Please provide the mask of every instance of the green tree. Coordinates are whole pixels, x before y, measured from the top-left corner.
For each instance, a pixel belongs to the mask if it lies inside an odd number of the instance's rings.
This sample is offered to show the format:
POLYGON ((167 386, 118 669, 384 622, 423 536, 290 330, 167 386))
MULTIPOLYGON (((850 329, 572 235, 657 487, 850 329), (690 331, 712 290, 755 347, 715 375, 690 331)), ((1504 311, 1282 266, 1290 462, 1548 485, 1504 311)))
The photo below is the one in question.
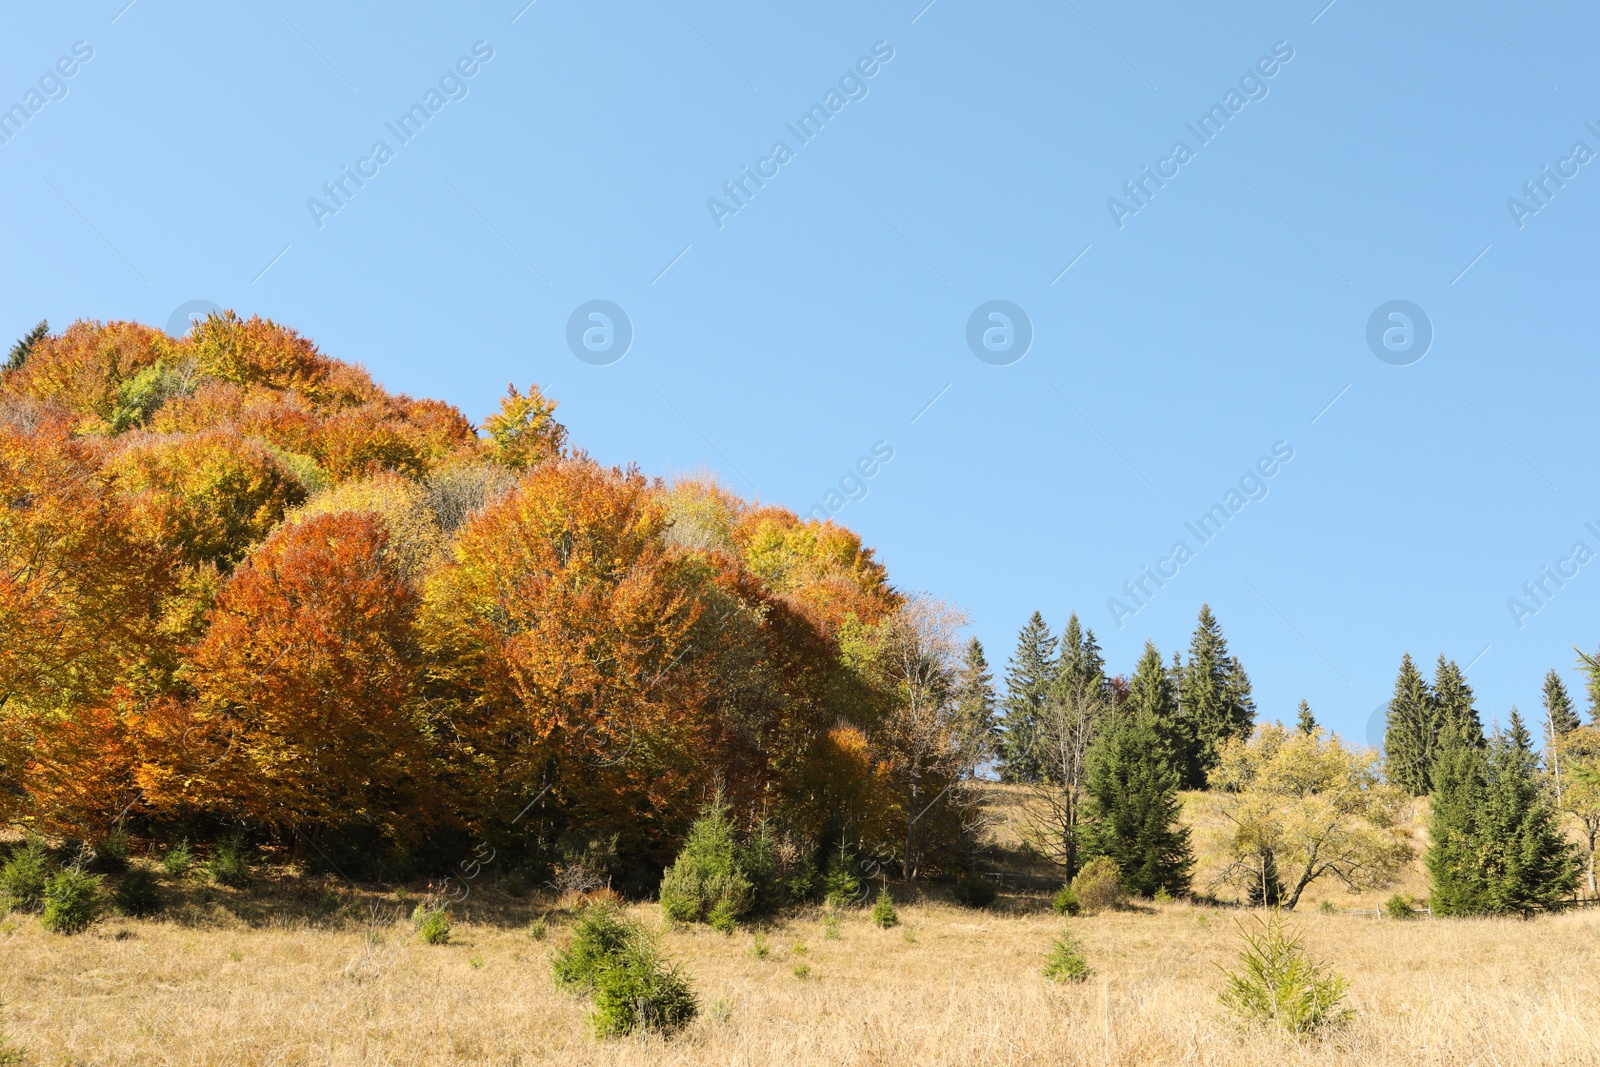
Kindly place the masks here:
POLYGON ((1546 734, 1547 740, 1563 736, 1582 724, 1568 692, 1556 669, 1552 668, 1548 671, 1543 684, 1543 703, 1546 713, 1546 734))
POLYGON ((1430 776, 1432 783, 1429 824, 1429 847, 1424 859, 1430 878, 1430 906, 1434 914, 1449 916, 1484 914, 1488 909, 1488 884, 1482 861, 1481 816, 1488 799, 1488 767, 1481 743, 1481 731, 1476 738, 1455 727, 1441 731, 1433 757, 1430 776))
POLYGON ((1474 743, 1481 747, 1486 743, 1479 714, 1474 706, 1475 698, 1458 665, 1441 654, 1438 659, 1433 687, 1433 696, 1440 730, 1453 726, 1464 730, 1463 736, 1477 739, 1474 743))
POLYGON ((1437 711, 1430 689, 1409 654, 1404 654, 1388 709, 1384 743, 1385 756, 1389 778, 1410 791, 1413 796, 1427 795, 1433 788, 1432 776, 1438 739, 1437 711))
POLYGON ((1193 743, 1193 739, 1179 713, 1178 697, 1173 672, 1168 670, 1153 642, 1147 641, 1130 679, 1124 709, 1125 713, 1132 716, 1145 715, 1151 719, 1158 738, 1162 757, 1174 772, 1180 785, 1193 743))
POLYGON ((981 733, 993 745, 999 741, 999 723, 996 716, 997 698, 992 674, 982 645, 977 637, 971 637, 966 646, 962 662, 955 675, 955 695, 958 716, 967 732, 981 733))
POLYGON ((1315 733, 1318 725, 1307 701, 1301 700, 1298 705, 1297 728, 1301 734, 1310 735, 1315 733))
POLYGON ((1071 694, 1083 689, 1103 692, 1107 684, 1104 661, 1093 630, 1082 629, 1077 613, 1073 612, 1069 618, 1059 643, 1059 652, 1054 679, 1055 687, 1058 693, 1071 694))
POLYGON ((1193 739, 1193 747, 1184 772, 1184 788, 1204 788, 1209 773, 1216 766, 1220 746, 1229 739, 1248 737, 1254 724, 1255 710, 1249 680, 1238 661, 1231 655, 1220 625, 1207 605, 1203 604, 1191 640, 1188 661, 1182 670, 1179 692, 1180 717, 1186 722, 1193 739))
MULTIPOLYGON (((1086 786, 1090 815, 1084 830, 1084 858, 1104 856, 1116 863, 1124 889, 1148 898, 1163 890, 1175 896, 1187 893, 1194 864, 1188 828, 1179 823, 1178 776, 1166 757, 1157 721, 1149 712, 1119 715, 1100 735, 1090 750, 1086 786)), ((1160 661, 1152 645, 1146 651, 1160 661)))
POLYGON ((1484 823, 1480 832, 1487 885, 1486 905, 1489 912, 1524 914, 1561 907, 1576 885, 1578 876, 1575 852, 1559 826, 1559 816, 1541 780, 1529 733, 1515 708, 1511 709, 1509 729, 1497 732, 1488 751, 1487 803, 1483 811, 1484 823))
POLYGON ((1049 692, 1054 677, 1056 641, 1041 614, 1035 611, 1019 634, 1017 648, 1009 664, 1006 679, 1004 734, 1001 740, 1001 780, 1009 782, 1033 782, 1040 777, 1039 762, 1034 750, 1037 716, 1049 692))
POLYGON ((4 364, 0 366, 0 372, 18 370, 25 364, 34 346, 40 341, 49 336, 49 328, 47 320, 41 320, 37 325, 16 341, 9 351, 4 364))

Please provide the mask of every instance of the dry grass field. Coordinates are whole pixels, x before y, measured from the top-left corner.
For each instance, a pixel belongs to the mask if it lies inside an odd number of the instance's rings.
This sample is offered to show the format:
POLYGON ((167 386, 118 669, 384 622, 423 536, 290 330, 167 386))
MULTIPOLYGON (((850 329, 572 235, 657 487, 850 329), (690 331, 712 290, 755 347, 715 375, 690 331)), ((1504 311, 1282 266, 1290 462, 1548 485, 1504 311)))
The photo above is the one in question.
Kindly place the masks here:
MULTIPOLYGON (((700 998, 701 1016, 677 1037, 597 1041, 588 1034, 585 1003, 553 988, 549 965, 571 917, 548 900, 507 897, 486 886, 459 910, 450 945, 419 945, 401 919, 411 902, 323 882, 297 888, 266 878, 244 893, 191 881, 168 892, 184 899, 159 920, 112 919, 75 938, 46 934, 31 914, 0 921, 0 1030, 25 1063, 179 1065, 641 1064, 727 1065, 1228 1064, 1600 1064, 1600 908, 1532 920, 1396 920, 1303 907, 1293 918, 1313 954, 1349 978, 1352 1020, 1326 1037, 1301 1042, 1231 1022, 1217 1001, 1222 967, 1233 965, 1240 910, 1176 903, 1064 920, 1050 913, 1044 895, 1005 895, 987 912, 957 908, 934 893, 901 893, 901 927, 879 931, 862 912, 848 913, 832 938, 817 909, 763 928, 767 956, 755 955, 755 930, 724 936, 704 928, 661 930, 663 948, 688 973, 700 998), (1094 974, 1083 985, 1055 985, 1039 975, 1045 954, 1064 926, 1081 939, 1094 974), (547 937, 531 939, 526 924, 548 913, 547 937)), ((658 928, 656 908, 640 906, 632 914, 658 928)))

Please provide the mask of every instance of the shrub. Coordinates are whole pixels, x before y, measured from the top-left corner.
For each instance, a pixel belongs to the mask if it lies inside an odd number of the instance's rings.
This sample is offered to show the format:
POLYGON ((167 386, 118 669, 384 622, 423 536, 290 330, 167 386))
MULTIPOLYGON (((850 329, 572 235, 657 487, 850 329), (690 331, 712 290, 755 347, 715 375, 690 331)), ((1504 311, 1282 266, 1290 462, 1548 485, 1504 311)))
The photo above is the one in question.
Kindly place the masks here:
POLYGON ((1058 982, 1082 982, 1089 976, 1090 971, 1080 945, 1070 934, 1064 934, 1054 942, 1042 972, 1047 979, 1058 982))
POLYGON ((824 934, 824 940, 838 940, 840 936, 840 920, 837 913, 829 913, 823 916, 824 934))
POLYGON ((845 842, 841 840, 838 851, 831 859, 822 880, 822 890, 825 903, 830 907, 839 908, 857 905, 863 900, 864 892, 857 859, 845 842))
POLYGON ((219 884, 237 888, 248 884, 251 875, 250 848, 242 834, 234 834, 221 838, 205 866, 211 878, 219 884))
POLYGON ((131 850, 131 843, 125 831, 119 827, 112 830, 104 840, 93 849, 92 868, 97 871, 112 874, 119 874, 127 869, 131 850))
POLYGON ((1408 894, 1396 893, 1387 899, 1383 907, 1384 914, 1391 919, 1406 920, 1414 919, 1416 915, 1413 909, 1416 900, 1408 894))
POLYGON ((161 910, 162 902, 155 876, 145 867, 132 867, 119 881, 114 892, 113 900, 118 911, 125 915, 136 917, 142 917, 154 914, 161 910))
POLYGON ((183 876, 194 864, 194 857, 187 840, 185 839, 167 850, 162 859, 162 865, 169 874, 179 877, 183 876))
POLYGON ((1099 911, 1120 906, 1126 897, 1120 882, 1120 872, 1115 862, 1108 857, 1102 856, 1094 859, 1079 872, 1072 882, 1071 888, 1083 912, 1093 914, 1099 911))
POLYGON ((451 930, 447 909, 442 905, 432 906, 425 902, 417 905, 413 912, 411 920, 419 941, 429 945, 441 945, 449 942, 451 930))
POLYGON ((727 935, 731 935, 737 927, 738 921, 732 905, 727 900, 719 900, 712 908, 707 918, 708 925, 714 930, 727 935))
POLYGON ((600 1038, 619 1036, 641 1031, 670 1035, 689 1023, 698 1013, 697 997, 679 967, 666 965, 651 939, 636 929, 634 936, 596 973, 594 987, 594 1009, 589 1021, 600 1038))
POLYGON ((5 895, 13 909, 24 911, 37 910, 41 905, 46 883, 49 877, 50 857, 42 842, 31 837, 26 843, 14 850, 0 872, 0 895, 5 895))
POLYGON ((1079 901, 1070 884, 1062 886, 1055 894, 1052 901, 1052 907, 1056 914, 1066 916, 1076 916, 1080 910, 1079 901))
POLYGON ((1241 926, 1243 945, 1240 955, 1242 970, 1236 973, 1225 972, 1229 982, 1220 997, 1222 1003, 1245 1020, 1273 1025, 1300 1036, 1343 1021, 1352 1013, 1339 1007, 1348 984, 1344 977, 1328 972, 1305 953, 1302 936, 1292 932, 1283 916, 1274 914, 1263 920, 1257 918, 1255 930, 1241 926))
POLYGON ((1167 888, 1164 886, 1157 889, 1152 899, 1156 904, 1167 904, 1172 903, 1175 898, 1167 888))
POLYGON ((891 897, 886 888, 882 888, 876 899, 870 917, 873 924, 883 929, 888 929, 898 924, 899 919, 891 897))
POLYGON ((595 1009, 589 1020, 599 1037, 617 1036, 641 1030, 670 1034, 692 1020, 698 1009, 696 998, 680 970, 665 964, 654 941, 639 924, 626 920, 614 905, 605 904, 588 907, 575 923, 571 940, 552 960, 552 972, 558 986, 593 993, 595 1009))
POLYGON ((71 935, 87 930, 99 918, 104 906, 101 877, 74 867, 64 869, 48 879, 43 894, 44 907, 41 919, 43 926, 49 931, 71 935))
POLYGON ((692 922, 707 919, 717 910, 735 919, 748 911, 754 901, 754 888, 743 868, 728 808, 719 795, 710 802, 692 826, 688 836, 672 867, 665 874, 660 885, 660 902, 663 913, 674 922, 692 922))
POLYGON ((574 925, 571 940, 552 959, 552 970, 558 985, 586 990, 592 989, 599 970, 622 950, 628 942, 640 933, 636 924, 628 922, 612 904, 600 904, 585 908, 574 925))
POLYGON ((792 972, 795 978, 802 980, 806 980, 810 978, 812 973, 808 963, 801 962, 794 967, 792 972))
POLYGON ((986 879, 974 873, 962 874, 954 886, 954 899, 961 905, 972 908, 985 908, 993 902, 996 896, 995 886, 986 879))
POLYGON ((536 941, 543 941, 547 935, 548 929, 547 921, 543 918, 541 918, 532 922, 527 928, 526 933, 529 939, 536 941))
POLYGON ((1325 899, 1319 904, 1319 912, 1326 914, 1336 914, 1338 910, 1331 900, 1325 899))
POLYGON ((765 938, 760 934, 756 934, 753 939, 751 949, 751 955, 757 959, 766 958, 770 953, 770 947, 765 938))

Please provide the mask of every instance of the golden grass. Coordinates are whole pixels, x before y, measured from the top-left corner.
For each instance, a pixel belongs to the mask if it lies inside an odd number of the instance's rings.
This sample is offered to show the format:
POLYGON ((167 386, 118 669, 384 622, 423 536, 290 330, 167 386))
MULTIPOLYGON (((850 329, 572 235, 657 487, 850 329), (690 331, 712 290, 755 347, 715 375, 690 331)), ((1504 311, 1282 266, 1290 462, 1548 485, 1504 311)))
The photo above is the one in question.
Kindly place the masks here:
MULTIPOLYGON (((810 909, 761 929, 770 954, 756 958, 750 929, 726 938, 703 927, 663 929, 653 906, 629 909, 660 934, 668 957, 683 965, 700 997, 701 1016, 680 1036, 597 1042, 586 1025, 587 1005, 553 988, 549 959, 566 938, 570 914, 544 899, 518 900, 485 885, 457 912, 451 945, 421 946, 404 920, 414 902, 276 871, 243 892, 166 879, 171 908, 160 921, 111 920, 73 939, 47 934, 30 914, 0 921, 0 1033, 37 1064, 281 1065, 598 1064, 767 1065, 1195 1064, 1600 1065, 1600 908, 1531 920, 1392 920, 1368 914, 1323 914, 1317 902, 1372 909, 1397 889, 1425 896, 1427 883, 1417 863, 1392 887, 1358 896, 1315 886, 1292 919, 1312 953, 1348 978, 1353 1020, 1324 1038, 1301 1042, 1232 1022, 1218 1003, 1223 968, 1236 960, 1240 911, 1175 903, 1062 921, 1048 911, 1047 894, 1003 895, 991 910, 977 913, 943 902, 937 890, 900 904, 901 926, 879 931, 862 910, 845 913, 832 939, 820 910, 810 909), (1081 941, 1094 974, 1082 985, 1055 986, 1040 975, 1046 954, 1065 924, 1081 941), (549 912, 546 939, 530 940, 524 926, 549 912)), ((1035 872, 1049 867, 1019 854, 1020 790, 995 787, 999 854, 1035 872)), ((1184 805, 1201 857, 1197 889, 1215 865, 1208 842, 1220 822, 1204 794, 1189 794, 1184 805)), ((1421 843, 1423 810, 1410 827, 1421 843)))
MULTIPOLYGON (((552 988, 548 961, 566 933, 556 922, 542 943, 507 925, 457 924, 453 944, 434 948, 412 942, 404 925, 385 929, 386 944, 371 950, 362 930, 203 927, 118 920, 75 939, 45 934, 32 917, 13 916, 0 939, 0 1018, 9 1037, 40 1064, 693 1064, 697 1065, 978 1064, 1591 1064, 1600 1063, 1600 912, 1574 913, 1535 920, 1411 921, 1316 913, 1295 917, 1311 951, 1350 978, 1355 1020, 1325 1039, 1299 1043, 1269 1032, 1237 1029, 1216 1002, 1221 965, 1231 965, 1236 951, 1235 913, 1180 904, 1071 920, 1095 973, 1085 985, 1055 986, 1038 973, 1063 920, 1013 898, 1008 913, 977 913, 934 902, 901 906, 902 928, 877 930, 861 911, 845 917, 838 940, 827 940, 817 911, 768 928, 769 957, 755 958, 749 931, 725 937, 703 928, 664 932, 664 948, 687 969, 701 998, 702 1016, 676 1039, 593 1040, 585 1024, 586 1006, 552 988), (802 960, 812 969, 808 980, 792 974, 802 960)), ((639 907, 634 914, 655 925, 655 909, 639 907)))

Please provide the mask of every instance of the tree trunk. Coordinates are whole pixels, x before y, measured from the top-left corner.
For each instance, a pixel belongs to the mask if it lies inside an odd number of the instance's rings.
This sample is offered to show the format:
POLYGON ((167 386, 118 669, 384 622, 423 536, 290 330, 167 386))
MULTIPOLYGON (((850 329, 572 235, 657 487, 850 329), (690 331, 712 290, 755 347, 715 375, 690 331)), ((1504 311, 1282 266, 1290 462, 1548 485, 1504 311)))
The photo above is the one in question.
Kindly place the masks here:
POLYGON ((910 789, 910 796, 907 813, 907 826, 903 870, 904 878, 908 883, 914 881, 916 874, 916 868, 914 862, 914 829, 917 816, 918 784, 913 778, 910 789))

